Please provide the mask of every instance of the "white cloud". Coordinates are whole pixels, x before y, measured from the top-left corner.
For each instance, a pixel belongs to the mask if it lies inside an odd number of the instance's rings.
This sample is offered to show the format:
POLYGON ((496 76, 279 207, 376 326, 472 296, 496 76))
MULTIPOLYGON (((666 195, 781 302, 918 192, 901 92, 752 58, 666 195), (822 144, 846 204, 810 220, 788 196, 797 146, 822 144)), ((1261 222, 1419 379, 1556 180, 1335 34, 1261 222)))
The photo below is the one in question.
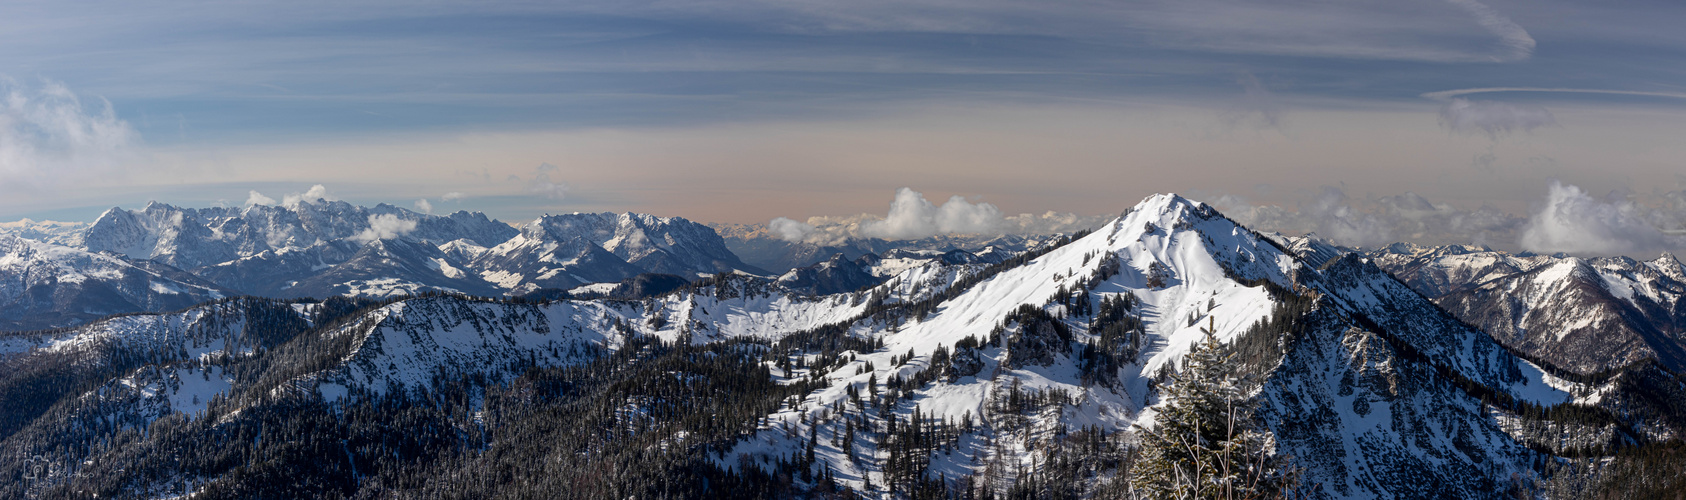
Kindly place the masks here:
POLYGON ((304 202, 313 203, 323 201, 333 201, 337 199, 328 192, 324 185, 320 184, 316 184, 303 193, 294 193, 284 196, 282 205, 292 207, 304 202))
POLYGON ((1344 192, 1335 188, 1325 186, 1321 195, 1312 204, 1300 206, 1302 214, 1318 221, 1319 228, 1317 232, 1324 237, 1346 244, 1360 246, 1373 246, 1386 244, 1395 240, 1390 227, 1374 214, 1364 212, 1352 206, 1344 192))
POLYGON ((441 196, 441 200, 449 202, 456 202, 461 200, 467 198, 467 195, 461 192, 454 192, 448 192, 441 196))
POLYGON ((1403 10, 1394 3, 1378 1, 1313 1, 1259 2, 1240 0, 1151 0, 1115 10, 1123 16, 1114 17, 1092 8, 1071 10, 1091 16, 1088 20, 1067 22, 1066 26, 1102 26, 1105 21, 1141 30, 1157 44, 1197 50, 1321 57, 1448 62, 1508 62, 1528 59, 1536 44, 1526 30, 1485 4, 1470 0, 1450 0, 1440 5, 1416 3, 1403 10))
POLYGON ((1686 191, 1659 192, 1645 199, 1623 190, 1598 199, 1578 187, 1554 181, 1548 185, 1543 202, 1525 218, 1486 205, 1470 211, 1429 200, 1413 193, 1353 200, 1337 188, 1327 187, 1316 197, 1291 210, 1275 205, 1252 205, 1237 196, 1223 195, 1210 202, 1228 216, 1252 229, 1295 235, 1312 233, 1344 246, 1374 247, 1400 240, 1429 245, 1460 244, 1490 245, 1505 249, 1547 253, 1642 256, 1662 251, 1678 251, 1686 245, 1686 191))
POLYGON ((1499 37, 1503 52, 1491 58, 1496 62, 1517 61, 1529 58, 1536 46, 1536 41, 1519 25, 1489 6, 1474 0, 1445 0, 1451 4, 1457 6, 1469 12, 1477 23, 1494 35, 1499 37))
POLYGON ((816 230, 815 226, 783 217, 778 217, 769 222, 768 228, 774 235, 783 240, 793 242, 800 242, 804 240, 816 230))
POLYGON ((1540 127, 1556 125, 1555 117, 1545 108, 1533 105, 1521 105, 1492 101, 1471 101, 1460 98, 1455 98, 1443 105, 1440 114, 1440 124, 1454 132, 1470 134, 1480 133, 1495 139, 1499 136, 1516 131, 1526 132, 1540 127))
POLYGON ((276 200, 267 196, 266 196, 255 190, 251 190, 247 199, 243 206, 266 205, 276 205, 276 200))
POLYGON ((1210 202, 1228 216, 1253 229, 1295 235, 1313 233, 1342 245, 1362 247, 1374 247, 1398 241, 1411 241, 1426 244, 1488 244, 1513 242, 1517 231, 1525 223, 1524 219, 1489 206, 1465 210, 1441 203, 1435 203, 1414 193, 1354 200, 1337 187, 1324 186, 1317 196, 1291 210, 1277 205, 1252 205, 1242 198, 1231 195, 1221 196, 1210 202))
POLYGON ((528 183, 528 192, 554 200, 564 199, 570 187, 567 183, 552 179, 551 174, 560 170, 557 166, 548 163, 544 163, 537 167, 533 180, 528 183))
POLYGON ((418 211, 427 214, 431 214, 433 209, 432 205, 426 198, 415 201, 414 205, 418 211))
POLYGON ((1544 253, 1600 254, 1604 255, 1649 253, 1682 246, 1680 239, 1666 234, 1650 220, 1652 211, 1631 200, 1625 198, 1602 201, 1592 197, 1578 187, 1554 181, 1549 186, 1545 203, 1533 215, 1518 243, 1526 250, 1544 253))
POLYGON ((111 104, 101 99, 98 106, 85 107, 81 99, 62 84, 48 81, 32 87, 0 75, 0 186, 22 191, 50 188, 63 184, 80 184, 98 176, 116 172, 118 166, 133 155, 133 149, 139 142, 139 136, 128 123, 117 118, 111 104))
POLYGON ((1258 78, 1250 73, 1243 73, 1238 81, 1243 86, 1243 94, 1238 102, 1223 112, 1222 118, 1231 127, 1245 126, 1256 129, 1283 128, 1286 107, 1276 95, 1264 87, 1258 78))
POLYGON ((788 241, 802 241, 825 245, 836 245, 850 239, 875 238, 894 240, 917 239, 943 234, 979 234, 983 235, 1068 233, 1095 227, 1110 221, 1113 216, 1087 216, 1049 211, 1043 214, 1022 214, 1005 217, 997 206, 987 203, 973 203, 960 196, 953 196, 940 206, 925 199, 921 193, 905 187, 898 190, 885 217, 863 214, 852 216, 816 216, 803 222, 781 217, 768 222, 768 229, 775 236, 788 241))
POLYGON ((351 237, 352 240, 366 243, 378 240, 388 240, 398 238, 414 230, 417 225, 416 221, 401 219, 393 214, 381 214, 379 215, 370 215, 368 219, 369 228, 351 237))
POLYGON ((953 196, 941 206, 936 206, 924 198, 922 194, 909 188, 899 188, 888 214, 883 220, 865 222, 860 229, 865 236, 894 240, 922 238, 946 233, 984 234, 998 232, 1002 223, 1003 218, 998 208, 988 203, 972 204, 960 196, 953 196))

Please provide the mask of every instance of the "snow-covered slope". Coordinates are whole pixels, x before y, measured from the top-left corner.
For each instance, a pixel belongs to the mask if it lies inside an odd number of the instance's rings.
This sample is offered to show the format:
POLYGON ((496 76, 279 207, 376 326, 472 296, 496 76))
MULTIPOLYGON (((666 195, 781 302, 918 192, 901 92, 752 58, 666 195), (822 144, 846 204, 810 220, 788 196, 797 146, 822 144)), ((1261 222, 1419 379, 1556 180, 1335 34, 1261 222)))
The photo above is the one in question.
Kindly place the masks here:
POLYGON ((139 210, 110 209, 87 229, 81 243, 90 251, 111 251, 137 259, 148 259, 173 265, 197 273, 225 286, 253 294, 271 294, 354 257, 368 240, 401 237, 438 244, 459 240, 487 247, 503 242, 518 233, 514 228, 478 213, 459 212, 444 216, 422 214, 384 204, 369 208, 338 201, 302 201, 285 206, 255 205, 243 208, 181 208, 154 202, 139 210))
POLYGON ((1515 255, 1487 248, 1463 246, 1423 247, 1403 243, 1365 253, 1377 264, 1463 320, 1476 325, 1505 344, 1553 364, 1585 374, 1618 368, 1646 359, 1657 359, 1676 369, 1686 366, 1686 313, 1679 309, 1686 290, 1679 261, 1666 254, 1647 263, 1623 257, 1583 258, 1561 255, 1515 255))
POLYGON ((109 209, 76 240, 91 250, 115 252, 139 260, 154 260, 186 269, 220 285, 244 293, 268 296, 343 293, 382 297, 425 290, 441 290, 477 294, 526 295, 542 289, 570 289, 587 283, 614 282, 642 273, 667 273, 693 278, 721 272, 764 272, 742 263, 710 228, 678 217, 657 217, 643 214, 577 213, 542 217, 518 230, 479 213, 459 212, 444 216, 422 214, 385 204, 367 208, 329 200, 305 200, 278 206, 192 209, 152 203, 139 210, 109 209), (378 240, 415 242, 438 248, 393 251, 384 244, 370 251, 369 243, 378 240), (369 252, 411 256, 401 259, 370 259, 369 252), (416 261, 388 269, 381 262, 416 261))
POLYGON ((89 252, 75 248, 0 234, 0 330, 24 330, 74 325, 106 315, 133 312, 179 309, 234 293, 165 264, 146 261, 134 261, 119 256, 89 252))
POLYGON ((416 295, 429 291, 447 292, 483 296, 497 295, 499 290, 482 280, 467 268, 466 263, 452 257, 431 244, 408 239, 392 239, 370 241, 349 259, 280 290, 279 296, 304 297, 325 297, 337 295, 380 298, 416 295))
POLYGON ((1476 286, 1493 279, 1518 273, 1536 266, 1548 258, 1539 256, 1520 257, 1488 248, 1464 245, 1450 245, 1438 247, 1428 247, 1407 243, 1397 243, 1365 254, 1379 265, 1430 298, 1435 298, 1476 286))
MULTIPOLYGON (((1526 471, 1538 456, 1508 434, 1483 408, 1481 396, 1455 388, 1454 380, 1464 380, 1517 400, 1548 404, 1568 401, 1569 393, 1548 386, 1541 371, 1512 356, 1483 335, 1440 313, 1426 300, 1361 259, 1335 264, 1325 276, 1204 206, 1173 196, 1156 196, 1136 207, 1127 217, 1038 258, 985 279, 937 305, 924 320, 855 322, 849 334, 880 339, 885 348, 849 357, 854 361, 823 376, 835 385, 778 414, 760 436, 740 444, 735 453, 776 457, 796 447, 807 426, 820 425, 818 453, 850 485, 884 484, 883 465, 868 448, 845 450, 825 444, 842 427, 837 408, 850 415, 845 388, 865 389, 870 381, 917 379, 925 369, 948 373, 897 397, 894 413, 904 420, 916 412, 941 421, 980 420, 989 424, 959 438, 963 453, 933 457, 930 469, 949 476, 1003 474, 986 480, 1010 480, 1012 470, 1046 462, 1053 437, 1091 424, 1118 431, 1152 423, 1155 373, 1173 367, 1208 325, 1222 342, 1236 342, 1255 325, 1272 319, 1299 321, 1306 325, 1288 338, 1264 343, 1279 346, 1284 364, 1263 370, 1268 425, 1279 437, 1279 452, 1296 456, 1316 485, 1313 496, 1408 496, 1425 491, 1464 497, 1491 495, 1512 474, 1526 471), (1084 302, 1125 294, 1138 304, 1134 312, 1144 323, 1141 340, 1113 373, 1086 373, 1076 353, 1101 343, 1067 295, 1075 288, 1084 302), (1029 410, 1003 411, 1002 395, 1012 390, 1066 395, 1068 402, 1029 410), (1295 293, 1315 298, 1299 318, 1273 318, 1295 293), (967 337, 1003 339, 975 347, 959 345, 967 337), (1024 305, 1047 313, 1056 322, 1019 312, 1024 305), (1408 375, 1418 391, 1387 382, 1408 375)), ((864 412, 859 418, 885 426, 884 418, 864 412)))
POLYGON ((680 217, 659 217, 645 214, 575 213, 545 216, 529 225, 543 227, 547 235, 557 240, 579 239, 591 242, 646 272, 691 276, 709 275, 722 272, 745 271, 760 274, 764 272, 743 263, 727 248, 720 236, 708 227, 680 217))
POLYGON ((0 234, 7 234, 21 238, 66 246, 80 246, 83 234, 90 225, 84 222, 37 221, 26 218, 17 221, 0 223, 0 234))
POLYGON ((546 288, 570 289, 588 283, 615 282, 640 273, 642 269, 627 262, 588 239, 555 233, 541 224, 530 224, 516 237, 480 253, 469 265, 486 281, 506 290, 512 295, 524 295, 546 288))
MULTIPOLYGON (((871 497, 894 497, 883 485, 906 482, 910 469, 926 479, 969 477, 1004 489, 1052 468, 1079 433, 1098 433, 1106 447, 1129 446, 1140 428, 1155 427, 1160 386, 1208 331, 1231 351, 1262 407, 1259 422, 1275 436, 1275 451, 1304 470, 1304 494, 1313 497, 1498 497, 1516 476, 1532 474, 1549 457, 1538 451, 1677 435, 1671 424, 1638 425, 1625 390, 1614 381, 1562 376, 1518 358, 1484 334, 1455 319, 1359 254, 1331 257, 1316 268, 1205 205, 1172 195, 1157 195, 1096 230, 996 264, 925 262, 865 290, 816 297, 789 292, 772 279, 725 272, 660 296, 636 300, 501 302, 451 296, 404 299, 330 319, 324 311, 302 315, 319 325, 242 363, 183 364, 207 356, 163 356, 152 373, 130 372, 86 396, 108 394, 173 395, 168 412, 212 411, 236 430, 250 413, 369 398, 481 397, 452 385, 458 379, 506 383, 531 368, 576 366, 651 338, 682 345, 722 344, 754 354, 780 384, 816 389, 788 400, 756 422, 760 427, 734 442, 693 444, 695 456, 725 469, 775 469, 810 448, 829 475, 871 497), (1617 415, 1553 426, 1542 424, 1541 409, 1567 403, 1599 405, 1580 414, 1617 415), (897 437, 897 426, 915 425, 940 439, 912 444, 897 437)), ((497 437, 498 415, 475 415, 462 431, 497 437)), ((136 407, 114 402, 73 421, 70 428, 136 407)), ((523 398, 572 389, 523 386, 507 394, 523 398)), ((631 399, 611 411, 638 420, 641 406, 631 399)), ((639 440, 638 427, 616 427, 613 435, 639 440)), ((1115 474, 1097 468, 1080 490, 1115 474)), ((556 239, 530 226, 532 245, 556 239)), ((29 340, 31 347, 71 342, 55 337, 29 340)), ((813 480, 788 477, 785 482, 812 487, 813 480)), ((663 448, 681 443, 638 441, 663 448)), ((312 311, 344 310, 324 303, 312 311)))
POLYGON ((459 212, 446 216, 427 215, 384 204, 373 207, 356 206, 342 201, 299 201, 287 206, 255 205, 243 208, 182 208, 154 202, 139 210, 110 209, 99 217, 86 232, 82 243, 90 250, 119 252, 138 259, 151 259, 188 269, 217 264, 270 251, 310 247, 319 243, 357 237, 371 229, 371 225, 383 219, 395 227, 408 225, 405 234, 413 238, 441 243, 465 238, 486 247, 500 243, 515 235, 515 229, 477 213, 459 212))
POLYGON ((841 252, 827 260, 807 267, 792 269, 779 277, 778 282, 788 289, 814 295, 827 295, 851 291, 878 284, 881 280, 871 272, 873 268, 868 264, 874 262, 873 256, 869 255, 853 260, 847 259, 841 252))
POLYGON ((826 295, 853 291, 884 282, 901 275, 912 269, 970 265, 976 267, 998 263, 1008 257, 1005 251, 992 251, 985 257, 960 249, 946 251, 926 250, 911 250, 898 248, 881 255, 867 253, 851 260, 843 253, 834 254, 830 259, 808 266, 789 270, 778 278, 778 282, 784 287, 794 292, 816 295, 826 295))

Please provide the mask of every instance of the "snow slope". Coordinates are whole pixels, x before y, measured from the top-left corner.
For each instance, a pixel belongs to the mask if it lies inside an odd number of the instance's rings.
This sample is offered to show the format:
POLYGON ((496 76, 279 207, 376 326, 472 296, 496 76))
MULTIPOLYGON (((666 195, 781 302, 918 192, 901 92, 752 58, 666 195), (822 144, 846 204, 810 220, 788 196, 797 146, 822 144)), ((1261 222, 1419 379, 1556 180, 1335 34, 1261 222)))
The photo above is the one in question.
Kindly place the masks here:
MULTIPOLYGON (((216 371, 135 374, 114 383, 155 404, 149 414, 196 411, 192 400, 233 393, 275 398, 304 396, 328 401, 423 390, 459 374, 507 381, 529 367, 577 365, 618 349, 636 335, 678 342, 754 341, 800 361, 772 371, 779 381, 824 380, 827 384, 766 416, 759 430, 709 458, 722 467, 764 467, 797 453, 813 431, 816 457, 844 484, 886 498, 894 425, 910 423, 953 430, 952 437, 924 452, 926 478, 973 476, 1003 488, 1048 463, 1067 435, 1098 428, 1120 443, 1132 442, 1137 429, 1154 427, 1159 386, 1207 331, 1234 350, 1261 406, 1261 423, 1275 435, 1276 452, 1304 468, 1308 495, 1321 498, 1492 497, 1547 457, 1529 447, 1571 442, 1512 411, 1522 405, 1600 404, 1618 395, 1613 380, 1594 385, 1569 381, 1517 357, 1486 335, 1454 318, 1359 254, 1331 255, 1316 268, 1205 205, 1172 195, 1148 198, 1109 224, 1050 249, 993 265, 934 261, 911 267, 867 290, 816 297, 788 292, 773 279, 726 273, 662 295, 638 300, 504 302, 449 296, 404 299, 353 313, 307 333, 318 354, 281 378, 219 384, 216 371), (1101 303, 1127 303, 1125 317, 1141 321, 1123 348, 1107 347, 1112 334, 1094 314, 1101 303), (863 347, 822 366, 820 354, 788 341, 828 335, 855 339, 863 347)), ((191 312, 104 323, 56 336, 0 341, 1 353, 84 345, 119 332, 138 338, 156 337, 193 321, 191 312)), ((1581 445, 1626 438, 1634 432, 1624 424, 1581 430, 1581 445)), ((660 244, 646 233, 619 235, 618 249, 660 244)), ((180 340, 145 340, 158 345, 201 345, 180 340)), ((211 341, 195 349, 231 349, 211 341)))
MULTIPOLYGON (((1000 324, 1005 346, 980 349, 984 366, 973 375, 937 379, 901 398, 893 412, 904 420, 917 412, 940 420, 981 419, 988 424, 960 439, 961 458, 933 458, 932 470, 953 477, 1045 462, 1050 438, 1091 424, 1118 431, 1153 424, 1154 373, 1175 365, 1208 325, 1222 342, 1233 342, 1252 325, 1269 318, 1277 302, 1263 282, 1320 296, 1303 339, 1288 344, 1283 364, 1267 372, 1261 394, 1283 452, 1299 457, 1320 486, 1316 496, 1359 497, 1408 495, 1427 490, 1455 496, 1480 496, 1495 491, 1495 480, 1526 469, 1536 456, 1483 411, 1480 399, 1437 380, 1443 367, 1521 400, 1554 403, 1569 397, 1478 333, 1437 312, 1426 300, 1364 262, 1348 262, 1326 277, 1205 206, 1176 196, 1151 197, 1110 225, 1021 266, 1001 272, 945 302, 927 319, 895 326, 857 322, 852 334, 882 339, 885 349, 856 355, 853 362, 824 376, 836 384, 773 416, 760 436, 740 443, 734 453, 769 459, 791 453, 810 425, 821 425, 818 455, 850 485, 883 484, 883 465, 870 449, 841 450, 833 446, 838 411, 884 425, 872 412, 850 413, 846 388, 866 389, 869 381, 907 378, 930 368, 936 350, 959 352, 955 344, 968 335, 986 337, 1000 324), (1128 294, 1138 298, 1147 338, 1139 357, 1117 370, 1117 384, 1086 383, 1069 350, 1045 363, 1014 363, 1023 340, 1038 333, 1002 320, 1026 304, 1063 317, 1068 304, 1050 304, 1050 297, 1071 285, 1091 286, 1094 294, 1128 294), (1072 401, 1029 414, 1030 425, 1013 425, 1027 415, 1007 415, 993 408, 1007 388, 1070 395, 1072 401), (1123 262, 1122 271, 1097 283, 1078 283, 1101 265, 1108 254, 1123 262), (1426 355, 1427 359, 1402 360, 1401 347, 1426 355), (1397 385, 1401 378, 1421 384, 1414 391, 1397 385), (1386 330, 1392 342, 1360 325, 1386 330)), ((1081 320, 1066 317, 1073 347, 1094 340, 1081 320)), ((720 461, 724 467, 743 463, 729 457, 720 461)))

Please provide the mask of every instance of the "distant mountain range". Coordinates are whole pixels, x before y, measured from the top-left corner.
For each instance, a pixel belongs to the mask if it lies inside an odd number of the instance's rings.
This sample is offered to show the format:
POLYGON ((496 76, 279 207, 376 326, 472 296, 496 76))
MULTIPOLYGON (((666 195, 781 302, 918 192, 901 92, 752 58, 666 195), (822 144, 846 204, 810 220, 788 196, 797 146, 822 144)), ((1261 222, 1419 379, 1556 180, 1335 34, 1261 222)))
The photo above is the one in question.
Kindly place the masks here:
POLYGON ((135 260, 107 253, 96 253, 65 246, 29 240, 0 233, 0 330, 25 330, 76 324, 98 317, 129 312, 175 310, 238 293, 168 265, 146 260, 135 260))
POLYGON ((959 249, 974 253, 987 260, 998 260, 1010 255, 1042 247, 1068 234, 1064 233, 1036 234, 982 235, 946 234, 911 240, 887 240, 875 238, 856 238, 833 243, 823 244, 801 241, 794 242, 783 239, 770 232, 765 224, 712 224, 713 228, 725 239, 727 247, 746 262, 761 268, 780 273, 829 259, 836 254, 842 254, 845 259, 855 259, 867 255, 883 255, 896 250, 927 251, 944 252, 959 249))
MULTIPOLYGON (((1486 250, 1402 247, 1359 253, 1306 238, 1265 237, 1233 222, 1208 205, 1158 194, 1102 227, 999 259, 973 252, 900 250, 851 258, 841 252, 773 278, 739 268, 713 232, 679 219, 589 214, 546 217, 493 246, 452 233, 443 245, 415 238, 374 239, 293 287, 377 286, 508 273, 493 291, 571 285, 598 269, 711 274, 686 284, 645 274, 612 286, 587 285, 604 299, 493 299, 433 293, 394 299, 222 299, 172 313, 117 316, 67 330, 1 335, 0 456, 39 456, 59 471, 38 482, 0 481, 0 496, 236 497, 267 496, 424 497, 819 497, 836 494, 875 498, 1009 491, 1021 497, 1098 497, 1120 492, 1144 434, 1166 420, 1166 393, 1196 343, 1214 339, 1243 391, 1211 398, 1247 398, 1272 451, 1298 470, 1298 496, 1313 498, 1505 498, 1524 495, 1571 457, 1605 457, 1625 447, 1677 442, 1686 428, 1686 380, 1658 363, 1632 363, 1598 373, 1562 368, 1547 358, 1589 355, 1552 340, 1625 335, 1623 327, 1590 327, 1559 336, 1550 329, 1602 322, 1606 308, 1524 322, 1525 336, 1490 335, 1455 314, 1461 293, 1525 294, 1506 317, 1541 315, 1558 299, 1572 312, 1604 295, 1562 293, 1597 283, 1621 310, 1669 285, 1666 264, 1505 255, 1486 250)), ((126 237, 131 250, 169 248, 190 260, 177 234, 198 231, 191 225, 126 237)), ((24 477, 30 464, 0 460, 0 477, 24 477)), ((296 248, 337 248, 332 241, 298 236, 296 248)), ((364 231, 350 223, 335 235, 364 231)))
POLYGON ((1364 251, 1341 247, 1311 236, 1274 238, 1313 265, 1351 254, 1361 255, 1460 319, 1478 327, 1506 345, 1544 361, 1580 373, 1596 373, 1655 359, 1676 370, 1686 369, 1686 272, 1679 260, 1669 253, 1645 262, 1625 257, 1584 258, 1565 255, 1515 254, 1479 246, 1459 245, 1431 246, 1397 243, 1381 248, 1364 251))
POLYGON ((0 279, 13 283, 0 290, 0 298, 14 305, 0 315, 0 329, 15 330, 71 326, 109 314, 172 310, 220 297, 242 295, 283 298, 343 296, 385 298, 440 292, 485 296, 555 295, 595 283, 618 283, 644 274, 676 276, 687 281, 726 272, 775 277, 786 272, 791 290, 820 295, 878 284, 898 270, 936 260, 988 263, 1051 241, 1051 237, 944 237, 906 242, 867 240, 833 248, 723 238, 710 227, 678 217, 658 217, 644 214, 578 213, 545 216, 517 227, 466 210, 439 217, 388 205, 361 207, 340 201, 318 200, 279 206, 184 208, 154 202, 138 210, 109 209, 91 224, 23 221, 0 225, 0 234, 9 236, 0 279), (780 248, 777 259, 766 260, 776 271, 743 262, 731 248, 758 245, 780 248), (135 271, 127 274, 95 270, 97 266, 135 271), (849 263, 831 262, 841 253, 849 263), (133 272, 148 273, 144 284, 133 272))

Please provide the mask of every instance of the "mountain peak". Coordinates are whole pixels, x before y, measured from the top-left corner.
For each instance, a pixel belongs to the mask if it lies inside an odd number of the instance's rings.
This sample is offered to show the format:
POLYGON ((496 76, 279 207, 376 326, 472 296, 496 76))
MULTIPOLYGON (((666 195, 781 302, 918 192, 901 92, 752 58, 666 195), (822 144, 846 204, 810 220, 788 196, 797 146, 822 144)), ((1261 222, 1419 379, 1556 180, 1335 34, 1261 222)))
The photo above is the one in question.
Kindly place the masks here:
POLYGON ((1174 193, 1158 193, 1145 198, 1131 209, 1132 212, 1139 212, 1154 213, 1162 215, 1168 215, 1179 213, 1177 209, 1196 209, 1206 206, 1203 203, 1186 198, 1174 193))

